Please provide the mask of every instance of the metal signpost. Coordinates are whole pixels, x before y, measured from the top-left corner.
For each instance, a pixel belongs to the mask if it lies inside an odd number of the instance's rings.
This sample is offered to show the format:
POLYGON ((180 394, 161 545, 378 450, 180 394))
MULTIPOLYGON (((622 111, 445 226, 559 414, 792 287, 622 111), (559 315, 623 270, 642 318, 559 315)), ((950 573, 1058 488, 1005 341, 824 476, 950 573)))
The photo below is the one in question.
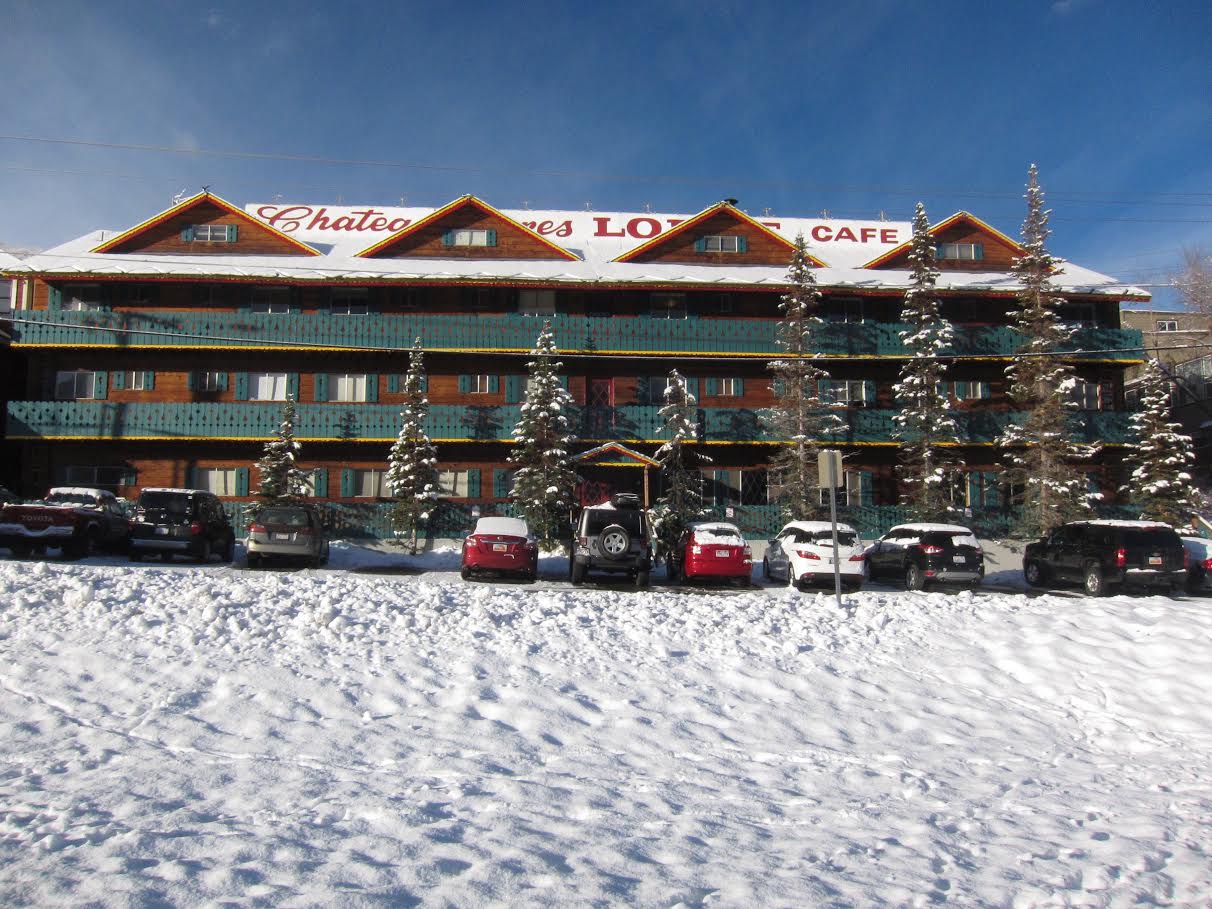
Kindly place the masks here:
POLYGON ((832 533, 833 563, 835 586, 835 594, 838 607, 842 608, 839 554, 836 509, 836 489, 844 476, 842 468, 842 456, 840 450, 824 449, 818 452, 818 484, 829 490, 830 517, 832 533))

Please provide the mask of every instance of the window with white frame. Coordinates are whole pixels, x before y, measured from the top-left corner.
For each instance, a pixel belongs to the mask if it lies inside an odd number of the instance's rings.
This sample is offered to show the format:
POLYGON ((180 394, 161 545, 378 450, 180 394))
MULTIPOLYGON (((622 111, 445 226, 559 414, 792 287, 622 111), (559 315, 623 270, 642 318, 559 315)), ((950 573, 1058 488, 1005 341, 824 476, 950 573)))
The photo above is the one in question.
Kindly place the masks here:
POLYGON ((820 395, 822 400, 837 404, 861 403, 866 401, 867 387, 863 380, 829 380, 828 384, 821 388, 820 395))
POLYGON ((113 489, 119 486, 130 486, 136 484, 136 475, 134 470, 123 466, 96 466, 90 465, 76 466, 67 466, 64 473, 65 484, 70 486, 113 489))
POLYGON ((232 242, 236 239, 234 230, 229 230, 229 225, 223 224, 201 224, 192 226, 192 237, 194 241, 207 242, 232 242))
POLYGON ((344 403, 361 403, 367 401, 367 374, 329 374, 329 401, 344 403))
POLYGON ((1156 320, 1156 331, 1161 332, 1177 332, 1179 329, 1178 320, 1156 320))
POLYGON ((368 290, 364 288, 341 288, 332 290, 329 311, 332 315, 367 315, 369 311, 369 301, 368 290))
POLYGON ((1077 377, 1074 381, 1074 385, 1069 394, 1069 399, 1081 410, 1099 410, 1101 403, 1101 387, 1099 383, 1087 381, 1077 377))
POLYGON ((102 287, 98 284, 68 284, 62 288, 62 309, 69 311, 96 311, 103 309, 102 294, 102 287))
POLYGON ((215 371, 202 371, 195 374, 195 389, 201 391, 218 391, 223 389, 226 385, 225 378, 227 373, 215 371))
POLYGON ((448 245, 459 247, 486 247, 490 245, 490 231, 486 229, 471 229, 464 228, 451 230, 449 234, 450 241, 448 245))
POLYGON ((291 312, 290 299, 290 289, 286 287, 255 287, 251 290, 249 312, 260 314, 285 314, 291 312))
POLYGON ((381 470, 369 469, 354 470, 354 488, 356 497, 371 498, 378 498, 385 497, 385 472, 381 470))
POLYGON ((125 371, 125 387, 127 390, 138 391, 148 390, 148 383, 149 373, 142 371, 125 371))
POLYGON ((940 260, 953 260, 970 261, 983 260, 983 244, 970 242, 963 243, 940 243, 936 248, 936 257, 940 260))
POLYGON ((438 473, 440 495, 450 497, 466 497, 468 493, 468 470, 456 471, 445 470, 438 473))
POLYGON ((95 398, 95 373, 87 370, 75 370, 73 371, 57 371, 55 382, 55 399, 60 400, 83 400, 95 398))
POLYGON ((722 397, 740 397, 743 393, 743 379, 735 377, 724 377, 719 380, 719 395, 722 397))
MULTIPOLYGON (((836 488, 836 506, 841 507, 855 506, 864 504, 864 498, 871 499, 870 485, 871 481, 871 474, 860 471, 844 471, 843 484, 836 488)), ((821 505, 829 504, 829 492, 827 488, 821 488, 819 492, 821 505)))
POLYGON ((518 310, 523 315, 554 315, 556 311, 555 306, 555 290, 524 289, 519 292, 518 310))
POLYGON ((686 295, 681 293, 651 293, 650 298, 650 314, 652 318, 675 319, 687 319, 686 295))
POLYGON ((936 389, 940 395, 962 401, 983 399, 990 397, 990 388, 987 382, 979 381, 942 381, 936 384, 936 389))
POLYGON ((285 401, 287 396, 288 373, 268 373, 250 376, 250 399, 262 401, 285 401))
POLYGON ((670 386, 671 382, 670 378, 666 375, 659 376, 649 376, 645 384, 646 398, 639 403, 643 404, 664 406, 664 396, 665 390, 670 386))
POLYGON ((738 253, 744 251, 746 246, 744 238, 736 235, 709 235, 701 238, 703 251, 708 252, 738 253))
POLYGON ((195 468, 195 479, 196 487, 221 496, 237 496, 237 468, 220 468, 212 467, 210 468, 195 468))
POLYGON ((483 375, 474 375, 472 385, 471 392, 478 394, 486 394, 490 392, 491 381, 493 377, 485 374, 483 375))

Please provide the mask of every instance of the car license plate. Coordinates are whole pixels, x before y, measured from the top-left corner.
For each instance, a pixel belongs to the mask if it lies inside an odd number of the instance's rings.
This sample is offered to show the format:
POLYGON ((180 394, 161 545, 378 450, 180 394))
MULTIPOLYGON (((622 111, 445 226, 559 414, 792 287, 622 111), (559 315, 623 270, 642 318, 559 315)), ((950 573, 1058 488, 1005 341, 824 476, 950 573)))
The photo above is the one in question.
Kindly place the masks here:
POLYGON ((492 548, 494 552, 503 552, 507 551, 507 544, 501 543, 494 543, 492 548))
POLYGON ((156 535, 169 535, 169 528, 166 526, 156 526, 154 531, 156 535))
POLYGON ((717 558, 728 558, 731 554, 729 550, 723 549, 718 549, 714 552, 717 558))
POLYGON ((272 539, 284 541, 289 541, 291 538, 291 534, 283 532, 275 532, 272 539))
POLYGON ((964 564, 966 561, 966 557, 959 555, 953 555, 953 562, 957 564, 964 564))
POLYGON ((1159 566, 1163 564, 1163 558, 1159 555, 1149 556, 1148 563, 1150 565, 1154 565, 1159 566))

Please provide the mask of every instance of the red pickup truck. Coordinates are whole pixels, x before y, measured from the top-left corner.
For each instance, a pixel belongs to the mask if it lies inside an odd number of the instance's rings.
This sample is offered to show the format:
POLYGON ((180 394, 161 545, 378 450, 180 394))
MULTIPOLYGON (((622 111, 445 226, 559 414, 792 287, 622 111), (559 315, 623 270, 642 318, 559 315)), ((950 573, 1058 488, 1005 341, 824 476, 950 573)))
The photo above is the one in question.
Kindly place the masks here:
POLYGON ((107 490, 75 487, 51 488, 43 502, 23 504, 6 504, 0 507, 0 547, 8 548, 15 556, 22 557, 34 552, 44 553, 48 548, 58 548, 66 558, 80 558, 101 550, 124 551, 127 547, 131 531, 130 521, 115 495, 107 490))

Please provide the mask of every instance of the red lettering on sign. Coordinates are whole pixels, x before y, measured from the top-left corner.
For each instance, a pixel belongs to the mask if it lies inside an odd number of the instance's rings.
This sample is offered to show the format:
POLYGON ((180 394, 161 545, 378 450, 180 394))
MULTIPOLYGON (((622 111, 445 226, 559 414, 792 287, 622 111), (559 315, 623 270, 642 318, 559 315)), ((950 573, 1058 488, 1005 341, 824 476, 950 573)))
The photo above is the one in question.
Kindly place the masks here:
POLYGON ((763 221, 759 223, 763 224, 762 225, 776 230, 781 229, 781 222, 773 221, 763 221))
POLYGON ((594 217, 595 227, 595 236, 624 237, 626 234, 624 230, 612 231, 609 228, 610 219, 607 217, 594 217))
POLYGON ((847 227, 841 227, 838 231, 834 238, 835 241, 848 240, 853 242, 857 242, 857 239, 851 229, 847 227))
POLYGON ((683 222, 686 219, 671 218, 667 220, 668 225, 672 228, 683 222))
POLYGON ((633 237, 641 239, 647 239, 655 236, 661 232, 661 227, 660 222, 653 218, 647 217, 637 217, 630 220, 627 226, 627 230, 633 237))
POLYGON ((566 220, 559 225, 555 232, 555 235, 562 238, 571 236, 572 232, 572 223, 570 220, 566 220))
POLYGON ((875 228, 869 228, 865 227, 860 229, 861 242, 866 243, 874 239, 877 232, 875 228))
POLYGON ((331 221, 326 216, 327 209, 322 207, 316 211, 314 216, 307 226, 307 230, 316 230, 314 229, 325 230, 330 229, 331 221))
POLYGON ((398 218, 389 222, 386 229, 391 232, 395 232, 403 229, 411 223, 410 219, 404 218, 398 218))
POLYGON ((881 229, 880 234, 880 240, 882 243, 895 244, 898 242, 897 237, 897 231, 894 227, 890 229, 881 229))
POLYGON ((814 240, 818 242, 829 242, 832 238, 832 232, 830 228, 824 225, 817 225, 812 228, 811 234, 814 240))
POLYGON ((300 227, 302 219, 312 214, 312 208, 305 206, 291 206, 278 210, 276 206, 263 206, 256 211, 258 216, 277 229, 287 233, 296 230, 300 227))

